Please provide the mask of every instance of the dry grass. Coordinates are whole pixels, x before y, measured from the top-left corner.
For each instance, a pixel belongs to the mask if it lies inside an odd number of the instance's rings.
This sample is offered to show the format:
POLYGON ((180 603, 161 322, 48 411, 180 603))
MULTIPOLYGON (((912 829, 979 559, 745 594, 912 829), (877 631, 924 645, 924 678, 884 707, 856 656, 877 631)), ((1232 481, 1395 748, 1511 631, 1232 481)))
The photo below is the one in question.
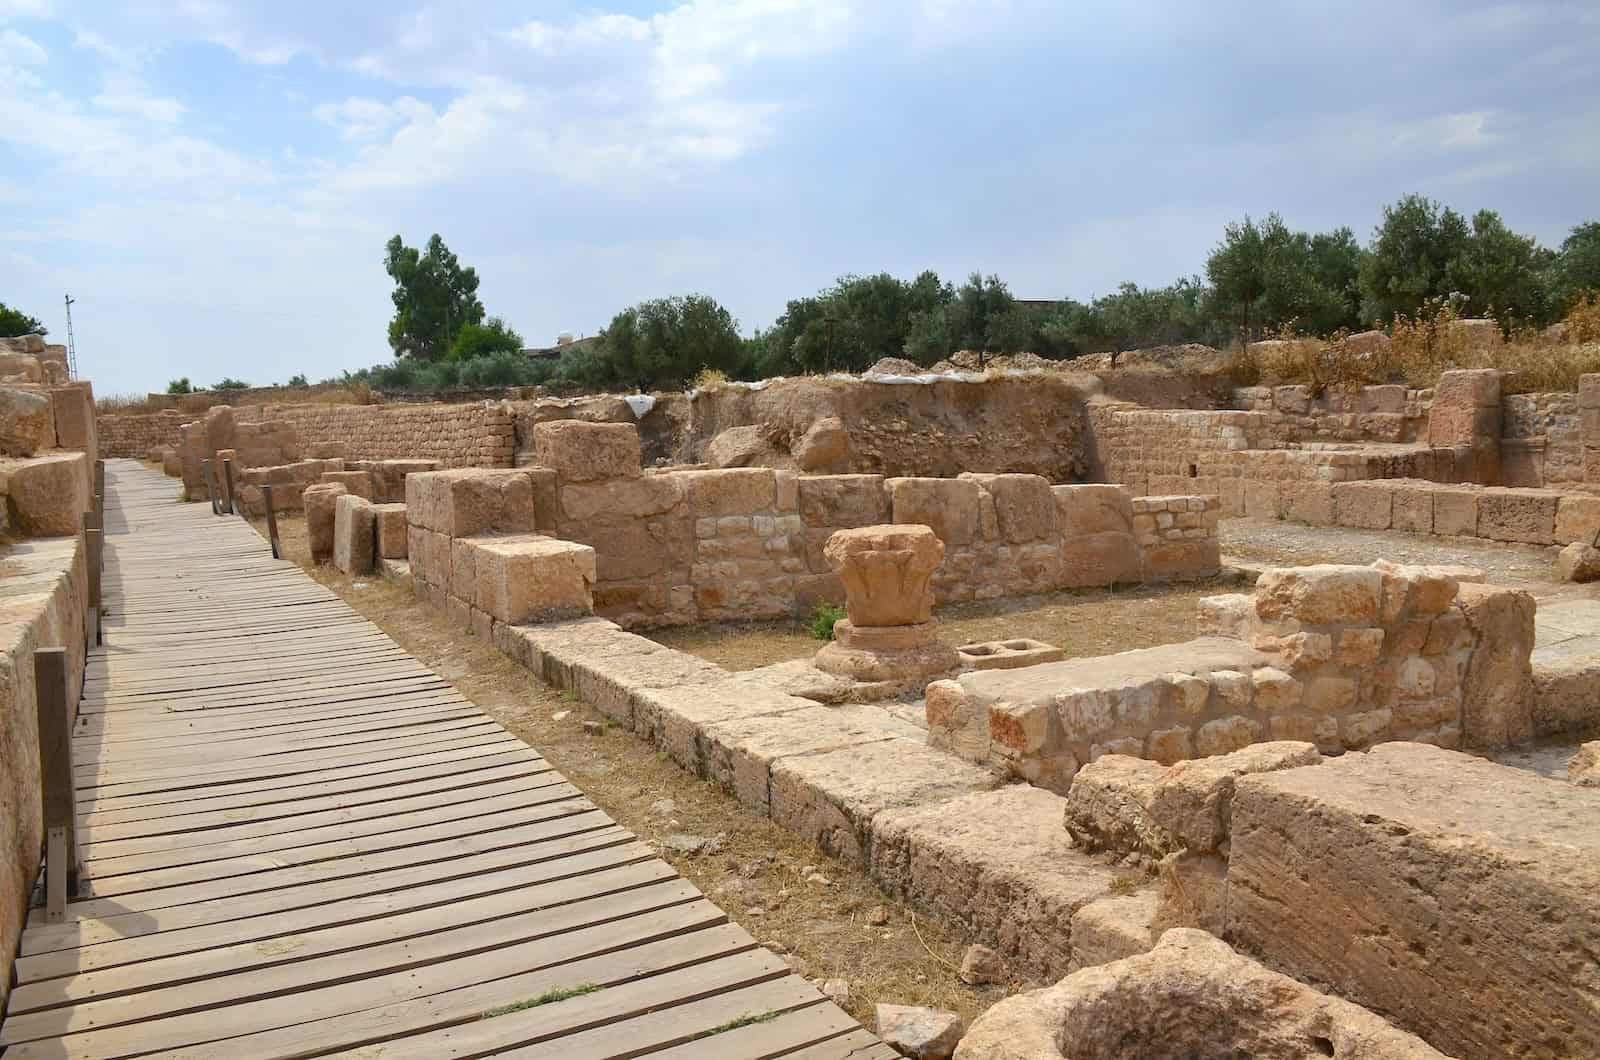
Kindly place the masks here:
MULTIPOLYGON (((722 839, 719 853, 689 856, 663 851, 661 855, 760 941, 787 957, 799 973, 816 979, 843 978, 851 984, 850 1013, 870 1025, 877 1002, 935 1006, 972 1017, 1006 994, 1006 987, 970 987, 955 974, 967 940, 940 923, 912 914, 909 907, 886 897, 868 877, 748 811, 724 791, 690 776, 641 740, 614 729, 597 736, 584 733, 583 721, 605 721, 596 710, 555 690, 469 632, 451 627, 441 612, 416 602, 409 588, 378 579, 352 580, 324 566, 311 573, 462 693, 540 753, 615 820, 647 841, 657 842, 676 832, 722 839), (874 927, 868 920, 878 906, 888 910, 888 923, 874 927), (817 870, 830 882, 811 881, 817 870)), ((304 564, 308 555, 303 517, 285 514, 277 521, 286 556, 304 564)))
POLYGON ((1579 300, 1559 327, 1543 333, 1530 328, 1514 329, 1505 342, 1473 342, 1454 302, 1442 301, 1414 317, 1398 316, 1391 326, 1390 342, 1385 350, 1359 354, 1347 350, 1348 333, 1342 330, 1329 337, 1299 336, 1290 321, 1273 338, 1283 343, 1260 355, 1246 348, 1235 352, 1231 370, 1234 380, 1241 385, 1304 384, 1316 395, 1327 390, 1393 382, 1421 388, 1433 387, 1443 371, 1462 368, 1498 368, 1506 374, 1502 387, 1506 393, 1575 392, 1580 374, 1600 372, 1600 295, 1592 293, 1579 300))
MULTIPOLYGON (((1093 656, 1181 641, 1194 637, 1198 599, 1227 590, 1214 582, 1168 586, 1145 586, 1131 589, 1062 592, 997 601, 946 606, 937 610, 941 639, 951 644, 1030 637, 1061 647, 1069 657, 1093 656)), ((695 655, 732 670, 749 670, 814 654, 822 644, 810 634, 809 624, 796 621, 694 626, 651 631, 649 635, 658 642, 695 655)))

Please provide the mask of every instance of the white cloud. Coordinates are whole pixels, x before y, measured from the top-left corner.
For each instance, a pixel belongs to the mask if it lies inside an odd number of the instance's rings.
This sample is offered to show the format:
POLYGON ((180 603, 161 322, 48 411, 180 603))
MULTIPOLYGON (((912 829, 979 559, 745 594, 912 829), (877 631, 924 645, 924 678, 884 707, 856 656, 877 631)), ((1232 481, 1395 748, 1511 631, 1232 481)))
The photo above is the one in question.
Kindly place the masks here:
POLYGON ((27 66, 44 65, 48 60, 48 54, 44 48, 31 38, 15 30, 5 29, 0 31, 0 61, 27 66))
POLYGON ((106 74, 101 91, 91 98, 90 102, 99 109, 129 115, 160 124, 170 125, 178 121, 186 108, 177 100, 152 94, 140 78, 125 71, 113 70, 106 74))
POLYGON ((311 109, 314 117, 338 130, 342 138, 349 141, 369 141, 387 133, 401 122, 423 116, 430 108, 411 97, 402 97, 391 104, 367 97, 351 97, 339 103, 322 103, 311 109))

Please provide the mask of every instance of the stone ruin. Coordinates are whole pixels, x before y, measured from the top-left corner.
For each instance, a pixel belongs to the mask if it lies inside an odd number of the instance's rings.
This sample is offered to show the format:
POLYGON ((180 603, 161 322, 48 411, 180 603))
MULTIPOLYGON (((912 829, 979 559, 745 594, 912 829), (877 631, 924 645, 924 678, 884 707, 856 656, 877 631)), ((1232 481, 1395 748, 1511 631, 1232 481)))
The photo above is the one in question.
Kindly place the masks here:
POLYGON ((1204 600, 1191 641, 1084 660, 1019 635, 985 645, 943 644, 931 619, 938 604, 1218 572, 1218 519, 1247 513, 1343 526, 1553 545, 1600 530, 1600 500, 1588 492, 1587 383, 1566 434, 1559 403, 1502 398, 1494 373, 1449 373, 1434 392, 1387 388, 1313 397, 1296 387, 1237 392, 1235 409, 1161 410, 1092 402, 1076 422, 1095 447, 1077 464, 1114 481, 1090 484, 974 464, 943 476, 879 473, 852 461, 896 453, 885 432, 844 416, 821 432, 790 432, 812 467, 647 467, 639 426, 554 419, 519 427, 519 467, 445 469, 327 455, 244 471, 243 492, 270 479, 303 500, 314 552, 352 573, 408 576, 417 596, 697 775, 998 953, 1015 976, 1056 984, 1002 1001, 972 1026, 957 1057, 1195 1056, 1599 1056, 1600 744, 1585 745, 1559 780, 1485 760, 1510 747, 1592 731, 1600 718, 1598 669, 1577 656, 1540 661, 1534 598, 1459 567, 1379 563, 1268 569, 1250 590, 1204 600), (846 601, 848 616, 814 659, 736 674, 637 633, 662 625, 800 616, 819 600, 846 601), (1551 427, 1534 471, 1518 430, 1538 416, 1551 427))

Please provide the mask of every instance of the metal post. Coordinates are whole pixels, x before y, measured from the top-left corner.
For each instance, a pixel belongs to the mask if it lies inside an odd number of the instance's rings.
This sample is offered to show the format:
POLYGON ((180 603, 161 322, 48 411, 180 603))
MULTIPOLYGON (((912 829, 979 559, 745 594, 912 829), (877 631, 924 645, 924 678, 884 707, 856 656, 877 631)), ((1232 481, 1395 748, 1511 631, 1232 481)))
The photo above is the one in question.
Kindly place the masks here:
POLYGON ((224 510, 225 514, 234 514, 234 484, 231 459, 222 459, 224 510))
POLYGON ((212 471, 212 462, 209 458, 201 462, 203 475, 207 498, 210 503, 214 515, 220 514, 218 502, 213 486, 212 471))
POLYGON ((271 553, 274 559, 281 559, 282 555, 275 515, 272 486, 268 484, 262 484, 261 489, 271 553))
POLYGON ((57 923, 65 920, 67 899, 80 895, 80 862, 76 828, 75 789, 72 759, 66 652, 62 649, 44 649, 34 653, 43 824, 47 840, 46 859, 46 922, 57 923))

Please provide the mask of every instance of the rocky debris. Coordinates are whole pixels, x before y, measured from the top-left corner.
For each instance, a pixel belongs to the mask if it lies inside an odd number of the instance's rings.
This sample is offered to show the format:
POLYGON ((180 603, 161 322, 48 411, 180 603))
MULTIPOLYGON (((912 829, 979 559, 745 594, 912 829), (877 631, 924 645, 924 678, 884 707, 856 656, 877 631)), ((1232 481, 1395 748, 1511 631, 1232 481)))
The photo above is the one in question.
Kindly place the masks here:
POLYGON ((595 736, 603 735, 604 727, 601 722, 593 720, 586 720, 581 724, 586 735, 595 736))
POLYGON ((1580 540, 1562 548, 1558 557, 1558 570, 1563 581, 1585 583, 1600 579, 1600 549, 1580 540))
POLYGON ((1231 802, 1237 778, 1248 774, 1315 765, 1323 760, 1314 744, 1292 741, 1278 741, 1251 745, 1231 754, 1179 762, 1166 770, 1153 791, 1150 813, 1158 824, 1181 846, 1193 854, 1214 852, 1228 840, 1231 802))
POLYGON ((885 357, 875 363, 862 374, 869 375, 879 375, 910 376, 921 374, 927 371, 911 361, 903 358, 885 357))
POLYGON ((831 1001, 842 1008, 849 1004, 851 997, 851 988, 848 980, 841 978, 830 978, 820 984, 820 992, 831 1001))
POLYGON ((661 840, 659 846, 663 851, 688 856, 713 855, 720 852, 725 842, 723 835, 708 837, 685 833, 673 833, 661 840))
POLYGON ((795 462, 803 472, 843 471, 848 469, 850 451, 850 436, 841 419, 836 416, 827 416, 814 421, 793 445, 792 452, 795 462))
POLYGON ((1259 1060, 1299 1060, 1328 1056, 1367 1060, 1443 1060, 1444 1054, 1355 1004, 1324 994, 1241 955, 1211 935, 1189 928, 1168 931, 1151 952, 1075 972, 1052 987, 1008 998, 990 1009, 976 1021, 955 1055, 958 1060, 1104 1060, 1117 1057, 1168 1058, 1246 1056, 1259 1060))
POLYGON ((710 467, 720 469, 770 465, 773 447, 768 440, 765 427, 758 425, 733 426, 721 432, 708 443, 704 460, 710 467))
POLYGON ((1592 741, 1582 745, 1577 754, 1568 762, 1567 775, 1570 782, 1581 787, 1600 788, 1600 741, 1592 741))
POLYGON ((959 973, 961 980, 969 985, 997 984, 1007 982, 1008 975, 1005 963, 998 953, 987 947, 976 943, 969 946, 964 954, 959 973))
POLYGON ((886 906, 880 905, 873 908, 868 914, 867 919, 867 923, 872 926, 883 926, 888 924, 890 919, 890 911, 886 906))
POLYGON ((950 1060, 965 1031, 965 1025, 959 1016, 952 1012, 921 1007, 878 1004, 876 1010, 877 1033, 884 1042, 903 1056, 918 1060, 950 1060))

